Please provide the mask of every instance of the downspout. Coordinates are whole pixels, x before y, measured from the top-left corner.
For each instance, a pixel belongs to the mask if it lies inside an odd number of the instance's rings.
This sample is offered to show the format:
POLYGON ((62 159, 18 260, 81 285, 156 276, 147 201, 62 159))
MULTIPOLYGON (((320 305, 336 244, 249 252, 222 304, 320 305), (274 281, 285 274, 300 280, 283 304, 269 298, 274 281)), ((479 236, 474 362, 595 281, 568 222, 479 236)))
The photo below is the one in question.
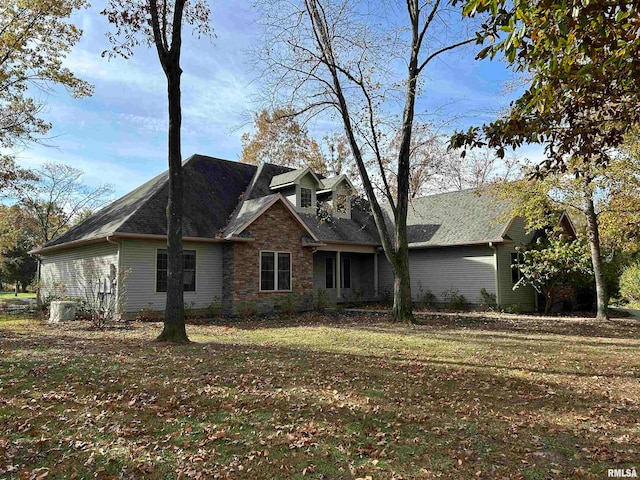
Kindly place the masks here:
POLYGON ((500 309, 501 303, 500 287, 499 276, 498 263, 497 246, 492 242, 487 243, 491 249, 492 248, 494 252, 493 257, 494 255, 494 281, 496 296, 496 307, 500 309))
POLYGON ((115 241, 110 239, 111 235, 107 235, 105 238, 108 243, 113 244, 118 246, 117 255, 117 260, 116 285, 116 316, 120 316, 125 312, 120 312, 121 305, 120 300, 120 284, 123 278, 122 264, 121 245, 121 241, 115 241))

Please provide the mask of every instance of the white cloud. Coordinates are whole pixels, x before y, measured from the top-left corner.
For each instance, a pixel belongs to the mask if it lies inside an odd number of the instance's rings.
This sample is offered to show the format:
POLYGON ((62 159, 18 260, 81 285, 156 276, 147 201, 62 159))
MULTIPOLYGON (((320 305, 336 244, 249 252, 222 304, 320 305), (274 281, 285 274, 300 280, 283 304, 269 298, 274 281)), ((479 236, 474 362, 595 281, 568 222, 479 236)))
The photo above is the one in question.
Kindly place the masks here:
POLYGON ((125 114, 118 114, 118 118, 120 123, 132 128, 139 132, 148 133, 155 133, 166 132, 168 128, 168 119, 141 115, 136 115, 127 113, 125 114))

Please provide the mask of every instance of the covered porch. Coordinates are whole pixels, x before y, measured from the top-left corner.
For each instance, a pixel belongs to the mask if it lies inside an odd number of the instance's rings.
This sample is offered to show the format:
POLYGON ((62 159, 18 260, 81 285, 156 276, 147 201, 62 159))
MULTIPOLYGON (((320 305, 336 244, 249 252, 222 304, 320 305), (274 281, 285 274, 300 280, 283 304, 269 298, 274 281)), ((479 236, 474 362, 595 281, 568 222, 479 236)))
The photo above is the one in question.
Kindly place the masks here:
POLYGON ((329 300, 336 303, 347 302, 369 301, 379 299, 379 280, 378 269, 381 253, 377 252, 374 246, 365 245, 327 244, 314 249, 313 258, 313 287, 315 296, 321 290, 325 291, 329 300))

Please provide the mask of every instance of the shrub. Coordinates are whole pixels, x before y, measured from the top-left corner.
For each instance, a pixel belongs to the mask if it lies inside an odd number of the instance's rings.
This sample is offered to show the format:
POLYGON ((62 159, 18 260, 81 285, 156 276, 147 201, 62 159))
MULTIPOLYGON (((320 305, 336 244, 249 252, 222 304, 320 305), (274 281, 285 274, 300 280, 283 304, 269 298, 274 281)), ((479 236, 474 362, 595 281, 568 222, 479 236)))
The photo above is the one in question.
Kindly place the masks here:
POLYGON ((300 304, 300 295, 296 292, 292 292, 291 294, 287 294, 279 300, 277 304, 279 311, 285 314, 291 314, 299 310, 300 304))
POLYGON ((432 306, 433 302, 434 302, 435 296, 431 291, 427 289, 426 292, 423 288, 421 281, 418 281, 417 301, 418 305, 424 307, 428 307, 432 306))
POLYGON ((619 281, 621 297, 631 302, 638 303, 640 302, 640 263, 635 263, 625 268, 622 273, 619 281))
POLYGON ((497 305, 497 299, 496 294, 490 293, 483 287, 480 292, 480 298, 481 306, 485 308, 495 308, 497 305))
POLYGON ((323 288, 319 288, 315 296, 314 301, 314 306, 315 310, 319 311, 323 311, 332 306, 333 304, 328 295, 326 290, 323 288))
POLYGON ((461 310, 465 308, 466 304, 466 300, 464 296, 460 294, 458 288, 452 287, 447 290, 444 290, 441 294, 446 308, 452 310, 461 310))
POLYGON ((237 310, 239 315, 243 317, 253 317, 258 315, 259 311, 256 301, 245 301, 239 303, 237 310))
POLYGON ((522 308, 521 304, 518 303, 507 306, 504 310, 504 313, 514 314, 518 315, 522 313, 522 308))
POLYGON ((212 301, 206 308, 206 315, 211 318, 218 317, 222 315, 222 303, 220 298, 216 296, 212 301))
POLYGON ((152 307, 151 303, 145 307, 141 308, 136 314, 134 318, 135 321, 144 322, 155 322, 161 320, 158 314, 152 307))

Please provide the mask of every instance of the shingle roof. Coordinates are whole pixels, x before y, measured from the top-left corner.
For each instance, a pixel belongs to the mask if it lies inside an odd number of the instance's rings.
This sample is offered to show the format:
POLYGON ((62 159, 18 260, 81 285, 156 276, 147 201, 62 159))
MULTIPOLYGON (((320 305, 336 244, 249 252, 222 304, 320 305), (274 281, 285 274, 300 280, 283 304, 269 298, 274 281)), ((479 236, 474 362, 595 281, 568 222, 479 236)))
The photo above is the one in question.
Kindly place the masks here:
MULTIPOLYGON (((184 199, 183 236, 188 237, 212 238, 225 226, 238 203, 239 198, 248 186, 257 169, 256 166, 199 155, 195 155, 183 162, 184 190, 184 199)), ((166 208, 168 196, 168 172, 164 172, 133 191, 93 214, 84 221, 42 246, 49 247, 65 243, 102 237, 110 234, 127 233, 166 235, 166 208)))
POLYGON ((380 245, 379 235, 372 215, 368 207, 368 203, 358 199, 352 200, 351 219, 343 218, 338 218, 330 216, 323 218, 313 214, 308 213, 304 213, 300 215, 320 240, 327 242, 335 242, 380 245))
MULTIPOLYGON (((460 191, 438 194, 410 200, 407 222, 408 232, 408 240, 411 247, 425 247, 459 245, 498 242, 503 240, 502 236, 508 224, 502 218, 503 212, 510 207, 506 202, 500 201, 493 196, 486 192, 480 192, 475 189, 469 189, 460 191)), ((390 211, 389 207, 385 205, 385 212, 389 215, 390 211)))
MULTIPOLYGON (((183 163, 184 183, 184 217, 183 236, 195 238, 233 238, 236 231, 274 199, 274 194, 270 187, 275 177, 298 178, 300 170, 268 164, 256 166, 199 155, 194 155, 183 163)), ((498 221, 507 205, 488 194, 478 195, 474 189, 441 194, 411 200, 408 215, 408 234, 410 247, 424 247, 469 244, 500 241, 507 224, 498 221)), ((72 242, 103 238, 108 235, 137 234, 166 235, 166 207, 168 195, 168 173, 164 172, 92 215, 87 219, 43 246, 50 247, 72 242)), ((379 235, 367 202, 356 199, 352 202, 351 219, 328 217, 322 219, 317 215, 302 212, 298 215, 320 241, 380 245, 379 235)), ((390 210, 386 205, 387 227, 390 228, 390 210)), ((335 177, 325 181, 331 185, 341 178, 335 177)))
POLYGON ((272 194, 267 196, 242 201, 241 205, 236 210, 232 216, 222 236, 226 238, 232 237, 236 234, 237 230, 250 220, 275 198, 279 194, 272 194))

